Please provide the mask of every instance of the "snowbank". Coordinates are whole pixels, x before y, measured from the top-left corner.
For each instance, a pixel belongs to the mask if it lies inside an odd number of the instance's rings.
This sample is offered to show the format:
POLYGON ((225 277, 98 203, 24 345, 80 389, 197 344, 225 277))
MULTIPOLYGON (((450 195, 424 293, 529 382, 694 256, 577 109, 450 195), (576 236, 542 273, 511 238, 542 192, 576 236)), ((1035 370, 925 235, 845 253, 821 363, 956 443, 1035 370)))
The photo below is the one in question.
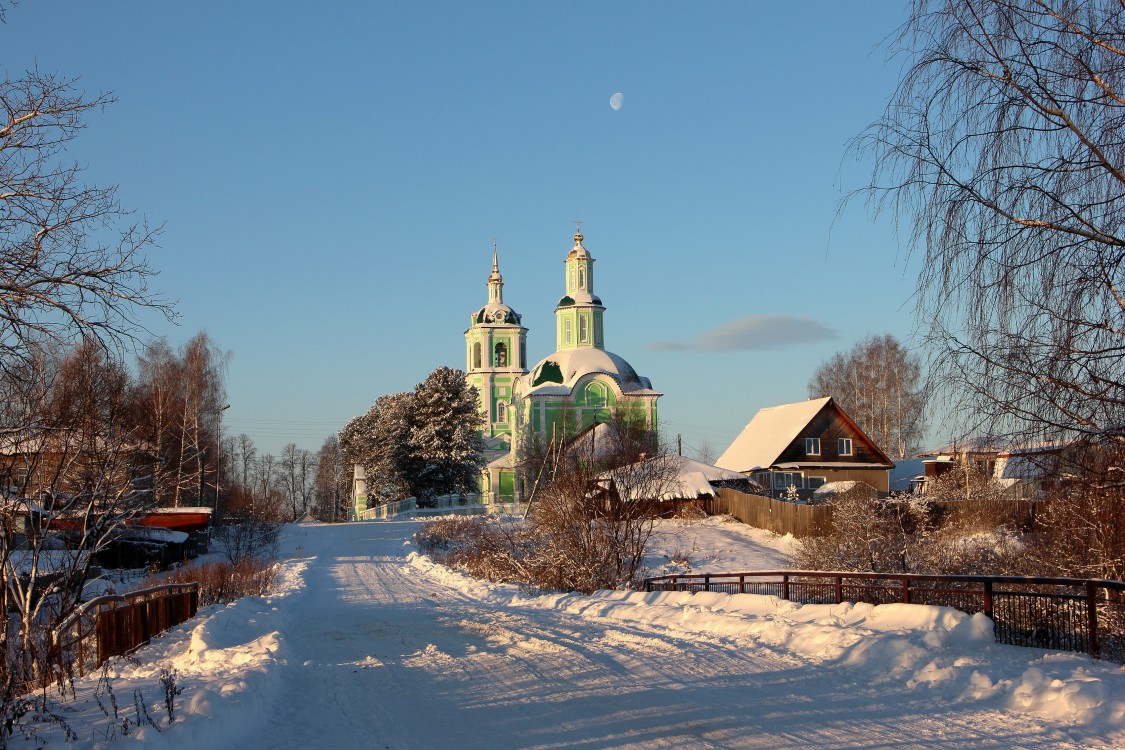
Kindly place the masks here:
POLYGON ((748 640, 771 649, 781 649, 818 667, 851 670, 856 681, 877 684, 892 682, 903 691, 930 691, 935 700, 954 703, 975 702, 983 708, 1003 709, 1099 731, 1125 730, 1125 668, 1078 654, 1048 652, 995 644, 992 621, 982 614, 969 615, 947 607, 898 604, 801 605, 766 595, 716 593, 599 591, 589 596, 562 593, 528 597, 513 586, 486 583, 449 569, 416 552, 407 557, 410 564, 436 582, 451 586, 468 596, 511 607, 560 610, 586 618, 599 618, 662 628, 679 633, 707 633, 748 640))

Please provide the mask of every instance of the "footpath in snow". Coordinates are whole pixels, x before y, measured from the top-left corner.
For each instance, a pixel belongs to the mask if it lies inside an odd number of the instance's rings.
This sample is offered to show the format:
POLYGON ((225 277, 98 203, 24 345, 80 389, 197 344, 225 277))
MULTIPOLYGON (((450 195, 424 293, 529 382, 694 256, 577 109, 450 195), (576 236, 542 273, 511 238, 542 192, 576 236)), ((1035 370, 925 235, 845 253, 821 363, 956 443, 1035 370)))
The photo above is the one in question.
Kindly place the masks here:
MULTIPOLYGON (((1086 657, 993 644, 990 621, 944 608, 903 605, 798 605, 763 596, 605 591, 592 595, 524 595, 517 587, 486 584, 432 563, 409 543, 417 521, 288 526, 277 594, 207 609, 128 659, 113 662, 104 681, 93 675, 77 683, 77 698, 59 710, 78 736, 71 746, 89 749, 139 741, 156 748, 721 748, 1125 748, 1125 669, 1086 657), (177 672, 176 722, 169 724, 159 677, 162 668, 177 672)), ((779 545, 741 530, 710 526, 663 528, 655 563, 694 548, 697 571, 704 563, 752 569, 784 565, 779 545)), ((61 746, 61 733, 51 728, 38 738, 61 746)))

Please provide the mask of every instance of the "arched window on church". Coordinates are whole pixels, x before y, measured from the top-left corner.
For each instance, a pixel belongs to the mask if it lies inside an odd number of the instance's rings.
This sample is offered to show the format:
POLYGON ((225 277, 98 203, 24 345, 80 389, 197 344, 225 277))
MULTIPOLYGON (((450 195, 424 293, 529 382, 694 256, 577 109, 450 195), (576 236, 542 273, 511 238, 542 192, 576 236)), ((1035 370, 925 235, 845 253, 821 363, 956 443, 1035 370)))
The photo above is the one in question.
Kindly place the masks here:
POLYGON ((587 342, 589 337, 588 324, 588 318, 584 315, 579 317, 579 342, 587 342))
POLYGON ((501 401, 497 403, 497 422, 504 423, 508 421, 507 405, 505 402, 501 401))
POLYGON ((527 368, 526 351, 525 347, 521 345, 519 348, 519 364, 520 368, 526 370, 527 368))
POLYGON ((580 267, 578 271, 578 289, 585 289, 586 285, 586 273, 585 268, 580 267))
POLYGON ((570 344, 572 339, 572 331, 571 322, 569 318, 564 321, 564 344, 570 344))
POLYGON ((500 342, 495 345, 495 366, 500 367, 507 367, 507 348, 505 342, 500 342))
POLYGON ((481 342, 475 342, 473 346, 473 358, 472 360, 474 369, 481 369, 482 353, 481 342))

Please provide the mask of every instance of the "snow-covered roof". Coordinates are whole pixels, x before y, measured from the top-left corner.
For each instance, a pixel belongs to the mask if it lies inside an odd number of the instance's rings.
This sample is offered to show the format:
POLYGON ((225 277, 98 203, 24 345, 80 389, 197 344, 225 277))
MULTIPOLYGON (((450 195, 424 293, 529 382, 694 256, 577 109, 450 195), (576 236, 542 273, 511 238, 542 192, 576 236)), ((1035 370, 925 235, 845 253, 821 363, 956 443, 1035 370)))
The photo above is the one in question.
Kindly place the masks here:
POLYGON ((38 575, 44 575, 71 571, 85 565, 90 553, 88 551, 41 549, 37 553, 29 550, 11 550, 8 564, 9 569, 17 575, 29 575, 34 567, 38 575))
POLYGON ((1005 485, 1009 486, 1021 480, 1036 480, 1046 478, 1056 472, 1058 462, 1057 457, 1052 454, 1023 453, 1014 455, 1002 454, 997 458, 993 477, 1005 485))
POLYGON ((830 396, 811 400, 760 409, 739 435, 716 462, 718 466, 736 471, 747 472, 770 467, 798 435, 829 401, 830 396))
POLYGON ((152 453, 155 447, 142 441, 127 440, 110 435, 95 435, 91 444, 89 437, 81 435, 76 431, 61 429, 46 429, 26 428, 7 431, 0 435, 0 455, 9 456, 27 455, 43 453, 58 453, 69 454, 92 450, 97 451, 132 453, 152 453))
POLYGON ((619 491, 624 490, 628 499, 655 499, 659 500, 688 499, 715 495, 712 484, 727 481, 750 481, 744 474, 701 462, 681 456, 670 455, 658 457, 621 468, 605 472, 599 476, 599 480, 617 482, 619 491), (650 473, 638 468, 646 464, 656 464, 650 473))
POLYGON ((613 378, 623 393, 636 394, 655 394, 649 379, 638 375, 632 366, 620 356, 602 349, 590 347, 579 347, 555 352, 537 363, 524 378, 527 385, 526 394, 558 393, 562 395, 569 394, 580 379, 588 374, 606 374, 613 378), (556 390, 560 385, 564 390, 560 392, 556 390))
POLYGON ((150 513, 157 514, 213 514, 213 508, 204 506, 198 506, 194 507, 162 507, 154 508, 150 513))
POLYGON ((506 304, 501 302, 490 302, 471 315, 473 324, 480 325, 492 325, 519 326, 522 317, 506 304))
POLYGON ((488 468, 494 468, 498 469, 513 468, 515 465, 511 452, 507 452, 487 464, 488 468))

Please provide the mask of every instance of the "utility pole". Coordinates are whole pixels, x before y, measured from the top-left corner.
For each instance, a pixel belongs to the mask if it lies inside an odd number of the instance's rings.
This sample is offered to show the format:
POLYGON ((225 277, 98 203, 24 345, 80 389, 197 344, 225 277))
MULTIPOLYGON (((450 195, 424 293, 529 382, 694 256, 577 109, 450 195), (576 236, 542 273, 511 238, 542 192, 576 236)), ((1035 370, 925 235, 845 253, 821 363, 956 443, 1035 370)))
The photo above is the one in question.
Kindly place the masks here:
POLYGON ((682 438, 681 433, 677 433, 677 455, 682 457, 682 438))

